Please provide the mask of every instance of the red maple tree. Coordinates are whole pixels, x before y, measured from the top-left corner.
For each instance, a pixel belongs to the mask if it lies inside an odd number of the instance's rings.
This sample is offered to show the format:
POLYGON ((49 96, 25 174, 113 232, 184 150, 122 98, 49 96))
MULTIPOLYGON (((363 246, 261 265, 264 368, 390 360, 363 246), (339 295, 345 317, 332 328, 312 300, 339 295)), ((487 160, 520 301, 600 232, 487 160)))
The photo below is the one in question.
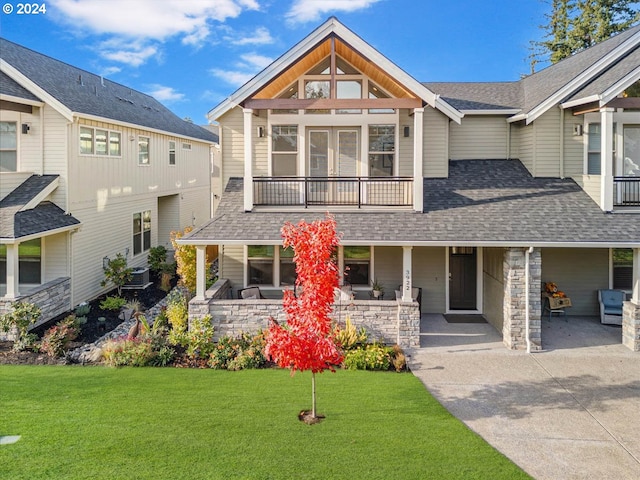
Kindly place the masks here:
POLYGON ((266 355, 281 367, 290 368, 292 372, 312 370, 312 418, 316 418, 315 374, 328 369, 335 371, 335 366, 343 362, 343 353, 336 343, 332 330, 332 324, 330 316, 334 299, 334 290, 339 284, 339 273, 333 257, 335 250, 339 243, 335 220, 328 214, 325 219, 308 223, 303 220, 296 225, 288 222, 282 227, 283 246, 293 248, 297 276, 294 290, 300 293, 296 296, 293 291, 284 291, 283 306, 287 316, 286 326, 279 324, 272 319, 271 325, 266 335, 266 355))

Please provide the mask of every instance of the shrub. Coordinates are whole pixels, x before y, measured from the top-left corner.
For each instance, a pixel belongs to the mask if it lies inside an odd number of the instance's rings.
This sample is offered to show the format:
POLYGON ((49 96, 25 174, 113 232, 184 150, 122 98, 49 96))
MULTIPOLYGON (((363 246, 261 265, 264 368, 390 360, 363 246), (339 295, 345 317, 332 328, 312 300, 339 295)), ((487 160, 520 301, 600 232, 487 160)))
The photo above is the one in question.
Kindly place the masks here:
MULTIPOLYGON (((182 231, 173 231, 170 235, 172 244, 174 248, 177 265, 177 273, 180 277, 180 281, 190 292, 194 292, 196 288, 196 246, 192 245, 179 245, 176 241, 194 229, 189 226, 182 231)), ((206 272, 210 271, 211 262, 205 259, 205 266, 206 272)))
POLYGON ((37 322, 41 315, 41 310, 37 305, 26 302, 14 302, 11 311, 0 316, 0 330, 7 332, 14 328, 17 330, 18 336, 14 343, 13 348, 16 351, 22 351, 33 347, 37 338, 34 334, 29 334, 28 331, 29 326, 37 322))
POLYGON ((396 344, 392 347, 391 358, 392 363, 394 367, 397 372, 401 372, 407 368, 406 361, 406 357, 401 347, 396 344))
POLYGON ((214 369, 220 369, 237 370, 253 368, 261 368, 268 364, 264 354, 265 340, 263 332, 259 332, 258 334, 253 336, 247 333, 243 333, 239 337, 233 338, 226 336, 220 339, 211 353, 209 357, 208 366, 214 369))
POLYGON ((345 352, 361 346, 367 345, 368 335, 364 327, 357 329, 352 323, 348 314, 345 321, 345 328, 340 328, 337 324, 334 328, 334 334, 337 341, 345 352))
POLYGON ((152 366, 166 366, 172 362, 176 352, 167 343, 165 338, 161 335, 150 333, 133 338, 124 337, 117 339, 107 341, 103 350, 103 359, 105 364, 116 367, 125 366, 133 366, 137 367, 152 366))
POLYGON ((188 305, 186 297, 178 289, 168 295, 166 314, 171 328, 169 334, 169 339, 172 344, 186 346, 186 335, 188 324, 188 305))
POLYGON ((104 268, 105 279, 101 282, 101 286, 105 287, 110 283, 114 284, 117 289, 118 296, 121 296, 121 292, 122 288, 127 282, 131 280, 133 269, 128 267, 126 257, 119 253, 118 252, 115 259, 110 259, 106 268, 104 268))
POLYGON ((156 274, 160 273, 163 267, 166 263, 167 251, 165 247, 161 245, 154 247, 150 247, 148 255, 148 262, 150 270, 156 274))
POLYGON ((345 353, 345 358, 343 364, 345 369, 354 370, 389 370, 391 363, 391 348, 376 344, 371 344, 364 347, 359 347, 345 353))
POLYGON ((215 348, 215 344, 213 340, 214 328, 211 324, 211 315, 207 315, 201 318, 194 318, 191 323, 189 330, 185 332, 186 352, 187 356, 193 359, 208 359, 211 353, 215 348))
POLYGON ((103 310, 118 310, 127 304, 127 301, 123 298, 119 296, 107 296, 104 300, 100 302, 100 308, 103 310))
POLYGON ((40 351, 51 357, 58 357, 63 356, 69 345, 69 343, 77 338, 79 334, 75 316, 71 315, 64 320, 58 323, 54 326, 48 329, 43 336, 40 346, 40 351))

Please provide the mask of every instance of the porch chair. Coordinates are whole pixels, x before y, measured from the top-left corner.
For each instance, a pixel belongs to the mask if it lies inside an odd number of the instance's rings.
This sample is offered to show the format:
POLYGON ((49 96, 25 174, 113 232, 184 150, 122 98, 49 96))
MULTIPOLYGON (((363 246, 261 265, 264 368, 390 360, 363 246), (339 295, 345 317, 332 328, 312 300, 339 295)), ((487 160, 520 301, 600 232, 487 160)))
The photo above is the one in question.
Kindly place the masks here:
POLYGON ((260 291, 259 287, 255 286, 251 286, 238 291, 238 299, 263 299, 265 298, 260 291))
POLYGON ((624 292, 620 290, 603 289, 598 291, 598 298, 600 309, 601 323, 603 324, 622 325, 622 316, 623 302, 625 298, 624 292))
MULTIPOLYGON (((419 304, 419 310, 421 313, 422 309, 422 288, 420 287, 412 287, 412 299, 419 304)), ((402 285, 399 285, 397 290, 396 291, 396 299, 399 300, 402 298, 402 285)))

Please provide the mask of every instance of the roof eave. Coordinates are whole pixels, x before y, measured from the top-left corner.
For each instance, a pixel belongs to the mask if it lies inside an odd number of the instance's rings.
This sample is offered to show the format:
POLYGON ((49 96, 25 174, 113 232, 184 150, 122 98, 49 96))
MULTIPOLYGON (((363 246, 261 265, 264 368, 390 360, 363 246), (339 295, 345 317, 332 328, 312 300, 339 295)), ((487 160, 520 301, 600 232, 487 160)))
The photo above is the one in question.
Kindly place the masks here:
POLYGON ((460 112, 465 115, 514 115, 519 113, 522 109, 460 109, 460 112))
POLYGON ((39 107, 43 106, 45 102, 28 99, 22 97, 18 97, 11 95, 0 93, 0 100, 9 102, 22 104, 39 107))
POLYGON ((54 229, 23 236, 10 238, 6 237, 0 238, 0 244, 12 244, 25 242, 31 240, 66 232, 78 230, 82 226, 82 222, 71 225, 61 227, 54 229))

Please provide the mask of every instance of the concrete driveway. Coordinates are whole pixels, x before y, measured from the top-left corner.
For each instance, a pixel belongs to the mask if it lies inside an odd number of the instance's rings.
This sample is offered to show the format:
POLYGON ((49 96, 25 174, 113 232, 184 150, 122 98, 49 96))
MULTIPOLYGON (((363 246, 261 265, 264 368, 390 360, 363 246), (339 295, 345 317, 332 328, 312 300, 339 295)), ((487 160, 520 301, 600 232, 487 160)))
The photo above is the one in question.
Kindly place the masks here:
POLYGON ((427 388, 449 411, 536 479, 616 479, 640 479, 640 353, 630 351, 621 345, 621 327, 601 326, 597 319, 543 320, 542 340, 545 351, 531 354, 521 351, 509 351, 502 344, 500 334, 489 324, 448 324, 441 315, 423 315, 422 348, 411 351, 410 367, 427 388))

